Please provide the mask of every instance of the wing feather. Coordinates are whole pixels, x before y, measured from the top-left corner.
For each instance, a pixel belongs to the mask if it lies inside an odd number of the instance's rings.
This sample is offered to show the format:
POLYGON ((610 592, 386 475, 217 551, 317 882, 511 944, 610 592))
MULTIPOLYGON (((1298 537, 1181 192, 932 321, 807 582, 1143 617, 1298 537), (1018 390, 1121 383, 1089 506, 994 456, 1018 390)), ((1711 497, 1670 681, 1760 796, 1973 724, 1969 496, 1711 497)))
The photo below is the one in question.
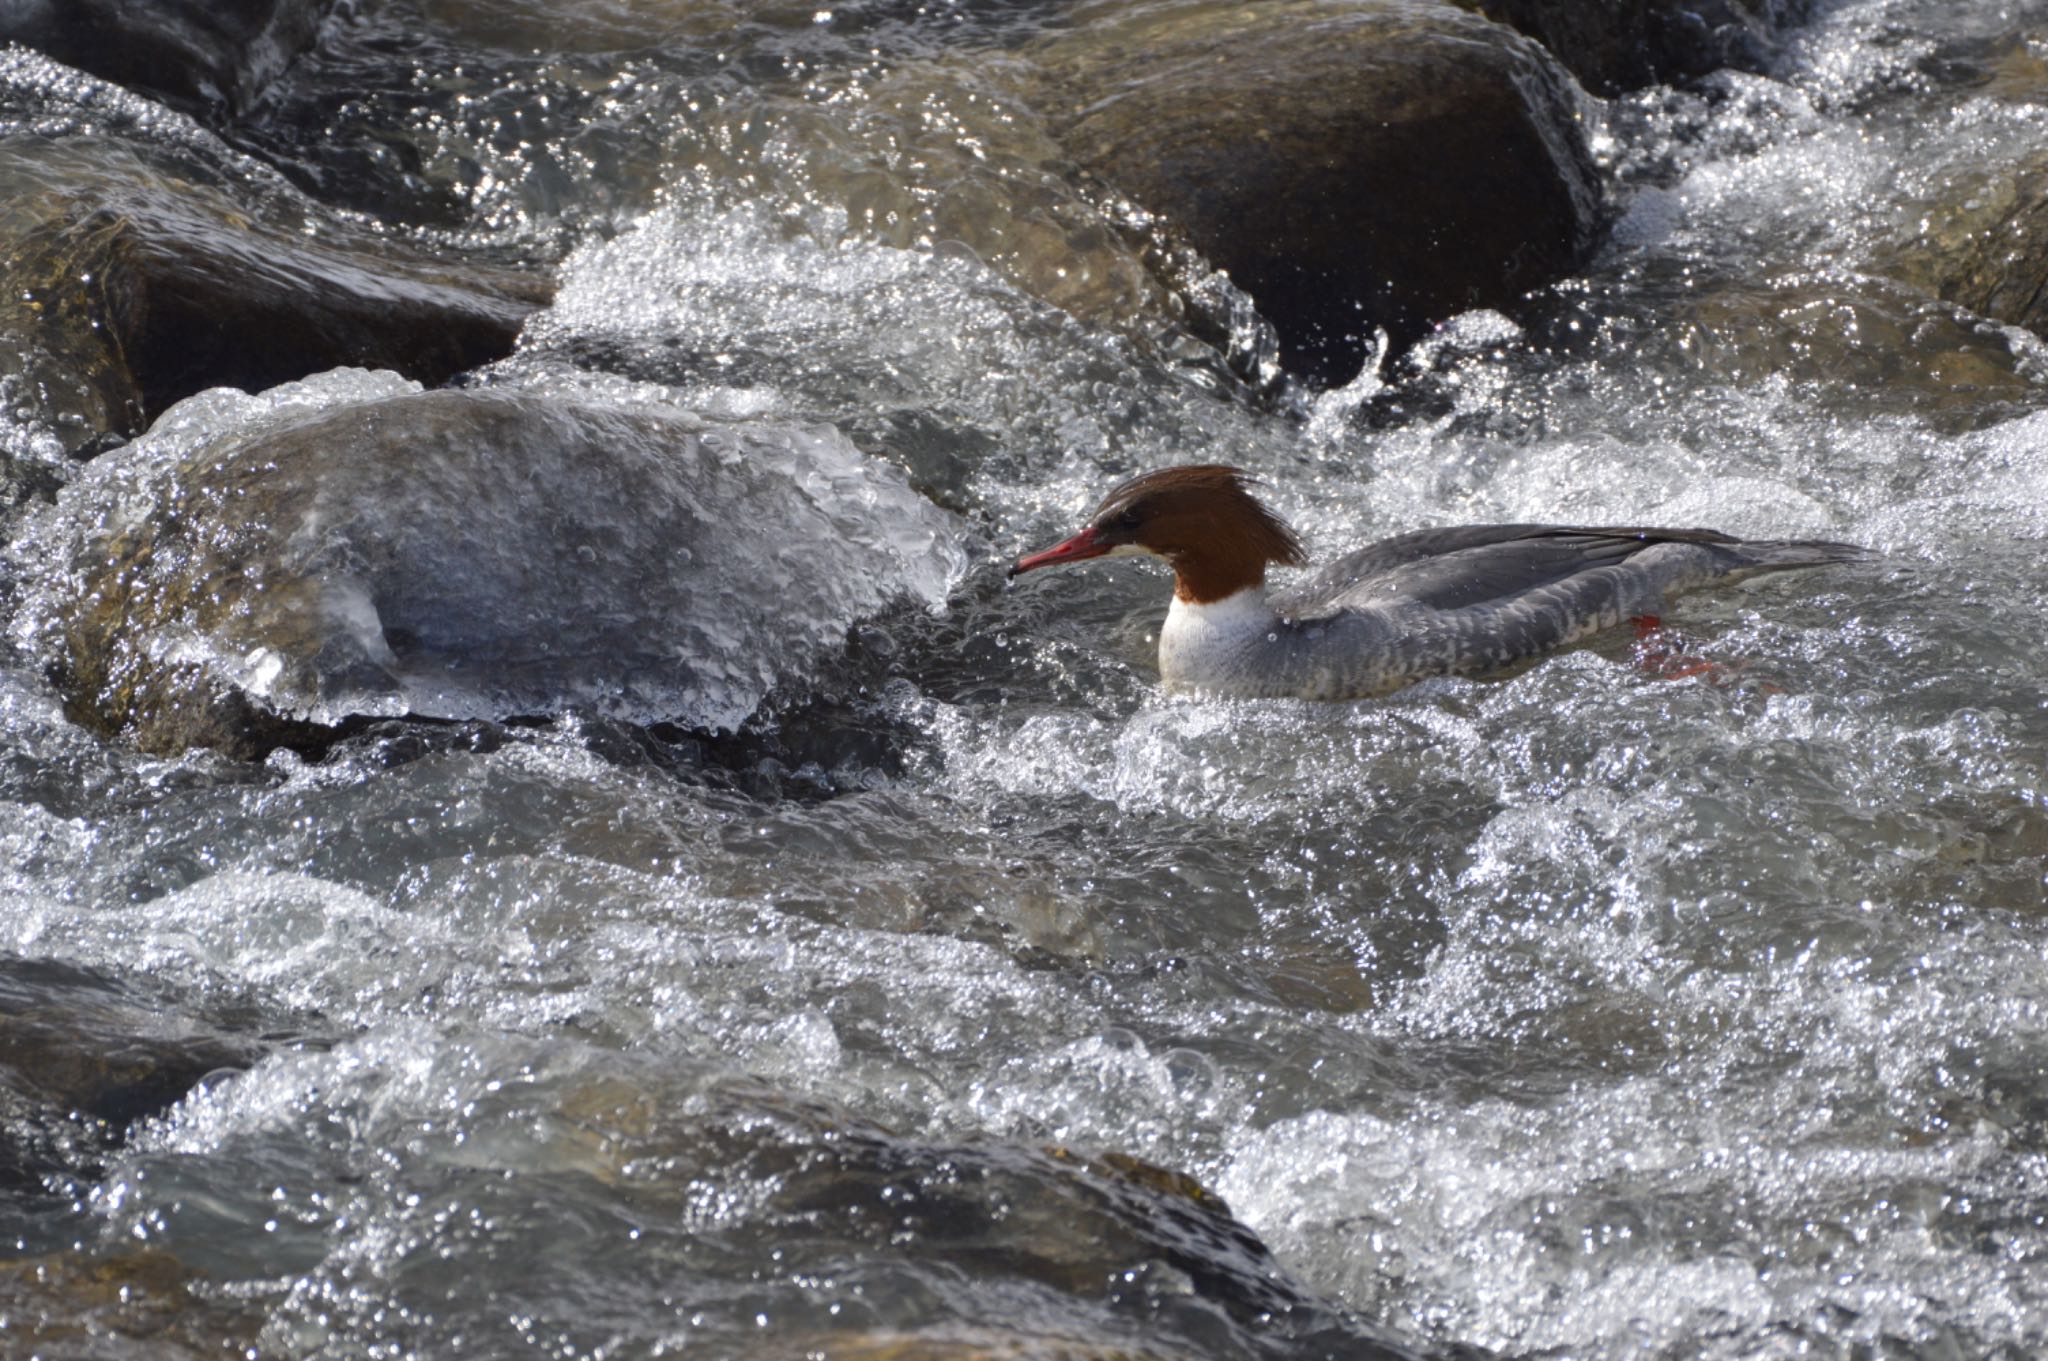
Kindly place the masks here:
POLYGON ((1615 583, 1594 573, 1621 566, 1658 545, 1685 545, 1701 552, 1657 555, 1660 561, 1681 560, 1691 568, 1683 581, 1672 579, 1656 584, 1671 586, 1777 568, 1813 565, 1858 552, 1843 545, 1745 542, 1713 530, 1520 525, 1458 527, 1414 532, 1375 543, 1330 564, 1272 597, 1282 616, 1305 621, 1354 609, 1412 607, 1426 610, 1457 611, 1513 602, 1539 593, 1562 605, 1558 590, 1568 597, 1577 578, 1595 595, 1606 595, 1615 583))

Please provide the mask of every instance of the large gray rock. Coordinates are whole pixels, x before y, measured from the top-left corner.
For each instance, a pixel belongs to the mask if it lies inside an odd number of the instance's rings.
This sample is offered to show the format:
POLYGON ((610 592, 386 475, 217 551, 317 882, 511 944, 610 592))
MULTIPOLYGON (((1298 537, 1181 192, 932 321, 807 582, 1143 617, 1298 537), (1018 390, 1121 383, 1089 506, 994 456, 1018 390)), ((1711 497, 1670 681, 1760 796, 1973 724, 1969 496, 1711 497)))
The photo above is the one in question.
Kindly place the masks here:
POLYGON ((1589 89, 1604 95, 1703 74, 1722 68, 1761 69, 1775 49, 1775 35, 1783 25, 1805 19, 1812 0, 1452 0, 1460 6, 1489 16, 1539 40, 1589 89))
POLYGON ((670 410, 491 392, 408 392, 391 376, 341 373, 263 397, 211 392, 173 410, 149 437, 94 462, 31 527, 16 562, 34 578, 19 633, 48 658, 77 720, 155 751, 207 745, 248 756, 361 716, 497 718, 581 709, 629 722, 669 720, 704 730, 731 729, 864 616, 903 594, 937 602, 964 564, 949 519, 829 427, 706 424, 670 410))
POLYGON ((246 108, 314 37, 331 0, 0 0, 0 42, 18 42, 99 77, 188 106, 221 106, 234 113, 246 108))
POLYGON ((1461 310, 1502 306, 1580 266, 1600 226, 1601 187, 1586 149, 1570 79, 1538 45, 1504 27, 1442 4, 1411 0, 1284 0, 1253 6, 1210 0, 1102 0, 1074 12, 1071 30, 1038 52, 1071 155, 1225 270, 1279 332, 1288 369, 1331 381, 1350 377, 1381 326, 1400 343, 1461 310))

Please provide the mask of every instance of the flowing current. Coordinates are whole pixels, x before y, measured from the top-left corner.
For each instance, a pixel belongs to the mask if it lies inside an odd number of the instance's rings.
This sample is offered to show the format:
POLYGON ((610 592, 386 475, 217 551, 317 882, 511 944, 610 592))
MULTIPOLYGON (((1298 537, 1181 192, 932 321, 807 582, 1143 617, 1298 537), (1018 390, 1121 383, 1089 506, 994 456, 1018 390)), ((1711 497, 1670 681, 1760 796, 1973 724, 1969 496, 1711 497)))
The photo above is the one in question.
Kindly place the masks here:
MULTIPOLYGON (((1619 216, 1608 245, 1537 326, 1474 312, 1340 391, 1249 394, 1182 327, 1126 241, 1040 168, 1050 154, 1001 54, 1034 39, 1022 10, 818 9, 693 35, 704 62, 592 59, 632 8, 436 10, 473 45, 466 63, 363 18, 302 81, 363 85, 333 117, 402 123, 425 175, 449 164, 462 224, 418 233, 559 262, 559 292, 474 385, 562 399, 635 402, 772 432, 832 429, 833 476, 886 504, 915 486, 950 539, 905 547, 870 520, 872 558, 925 553, 895 604, 771 698, 753 733, 716 742, 585 713, 536 724, 373 725, 320 758, 147 757, 71 723, 39 662, 34 552, 8 559, 17 624, 0 673, 0 952, 261 1042, 172 1105, 0 1199, 0 1245, 21 1262, 150 1261, 195 1354, 325 1357, 1328 1355, 1348 1336, 1416 1350, 1594 1358, 2031 1357, 2048 1352, 2048 358, 2042 340, 1887 285, 1881 255, 1931 199, 2048 141, 2048 7, 1958 0, 1845 0, 1789 34, 1772 70, 1587 103, 1619 216), (1118 560, 1003 582, 1004 562, 1072 532, 1108 485, 1139 469, 1211 460, 1247 467, 1320 558, 1407 527, 1510 520, 1677 524, 1866 544, 1879 559, 1686 598, 1667 619, 1714 674, 1670 681, 1607 639, 1498 679, 1439 681, 1366 705, 1166 699, 1151 655, 1168 588, 1152 567, 1118 560), (1288 1299, 1337 1321, 1281 1337, 1258 1310, 1204 1310, 1209 1278, 1117 1244, 1127 1220, 1055 1204, 1069 1163, 1116 1156, 1192 1176, 1267 1244, 1288 1299)), ((74 484, 10 532, 33 547, 87 515, 86 494, 197 432, 230 436, 276 405, 206 394, 76 475, 49 449, 51 413, 13 405, 8 447, 74 484)), ((798 516, 764 515, 753 536, 792 625, 818 628, 798 516)), ((400 380, 348 372, 311 377, 288 398, 316 408, 400 380)), ((81 1332, 73 1354, 116 1356, 128 1322, 81 1332)), ((207 137, 166 111, 129 112, 166 139, 207 137)), ((54 1308, 10 1277, 0 1312, 54 1308)))

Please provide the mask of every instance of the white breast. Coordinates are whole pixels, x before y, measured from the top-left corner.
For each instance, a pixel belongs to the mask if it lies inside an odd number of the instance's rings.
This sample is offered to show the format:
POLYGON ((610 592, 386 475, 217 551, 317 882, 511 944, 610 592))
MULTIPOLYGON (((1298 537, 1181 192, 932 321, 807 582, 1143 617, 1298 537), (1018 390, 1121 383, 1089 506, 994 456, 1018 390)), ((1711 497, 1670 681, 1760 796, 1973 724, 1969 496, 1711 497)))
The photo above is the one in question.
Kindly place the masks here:
POLYGON ((1246 588, 1220 601, 1203 604, 1173 599, 1160 633, 1159 658, 1162 679, 1168 690, 1200 690, 1229 694, 1269 693, 1273 678, 1261 676, 1262 662, 1270 657, 1284 626, 1266 600, 1263 588, 1246 588))

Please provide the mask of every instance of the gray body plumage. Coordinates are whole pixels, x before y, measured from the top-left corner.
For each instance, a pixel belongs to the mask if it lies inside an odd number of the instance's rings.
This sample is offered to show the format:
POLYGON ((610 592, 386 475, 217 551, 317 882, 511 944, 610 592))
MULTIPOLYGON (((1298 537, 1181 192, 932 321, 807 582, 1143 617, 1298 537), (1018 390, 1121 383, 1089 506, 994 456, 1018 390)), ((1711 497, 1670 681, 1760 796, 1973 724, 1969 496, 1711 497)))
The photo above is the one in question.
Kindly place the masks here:
POLYGON ((1394 537, 1349 554, 1270 597, 1256 587, 1207 605, 1175 600, 1160 638, 1161 675, 1169 688, 1243 696, 1292 696, 1332 700, 1379 696, 1429 676, 1485 673, 1565 646, 1634 617, 1660 614, 1670 593, 1754 575, 1854 560, 1868 554, 1850 545, 1818 541, 1743 541, 1713 531, 1504 525, 1425 530, 1394 537))

